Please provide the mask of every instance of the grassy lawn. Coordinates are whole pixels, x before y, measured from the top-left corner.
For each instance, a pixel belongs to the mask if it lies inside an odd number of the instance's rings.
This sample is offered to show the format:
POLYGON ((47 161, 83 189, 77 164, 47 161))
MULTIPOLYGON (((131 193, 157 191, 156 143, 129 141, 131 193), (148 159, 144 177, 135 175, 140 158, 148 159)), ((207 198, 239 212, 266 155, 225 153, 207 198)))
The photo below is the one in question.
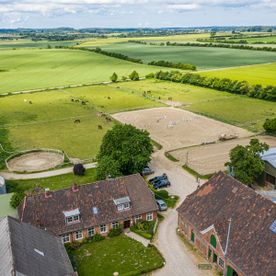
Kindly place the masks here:
POLYGON ((276 104, 273 102, 266 101, 233 94, 200 87, 168 82, 152 80, 147 80, 134 84, 130 82, 128 83, 120 84, 120 88, 132 91, 136 94, 141 96, 146 91, 150 91, 147 95, 151 98, 158 100, 159 98, 163 101, 167 101, 170 96, 173 101, 182 103, 184 109, 204 115, 218 120, 249 129, 249 130, 258 132, 263 130, 262 126, 266 118, 272 118, 276 116, 276 104))
MULTIPOLYGON (((96 169, 87 169, 86 172, 84 176, 76 176, 72 173, 63 175, 56 176, 45 178, 25 180, 6 180, 7 185, 7 189, 9 193, 19 191, 24 191, 32 189, 38 187, 44 188, 48 188, 51 190, 57 190, 66 188, 71 187, 73 183, 76 183, 80 185, 94 182, 96 179, 96 169)), ((0 207, 1 207, 1 197, 0 195, 0 207)), ((3 209, 1 208, 0 209, 1 210, 3 209)))
MULTIPOLYGON (((252 84, 272 85, 276 86, 276 62, 271 64, 257 65, 249 66, 238 68, 234 68, 223 70, 217 70, 206 72, 202 72, 201 74, 206 76, 222 78, 227 78, 235 80, 245 80, 252 84)), ((276 61, 272 59, 271 59, 271 61, 276 61)))
POLYGON ((132 57, 141 59, 145 62, 160 60, 164 60, 174 62, 190 63, 196 65, 200 69, 208 69, 230 67, 256 64, 272 62, 276 62, 276 53, 270 52, 234 49, 218 48, 208 47, 166 46, 147 45, 132 43, 114 43, 102 47, 102 49, 112 52, 121 53, 132 57))
POLYGON ((103 240, 104 241, 83 244, 81 247, 73 252, 73 257, 77 265, 77 270, 80 276, 104 276, 113 275, 114 272, 119 272, 120 276, 140 275, 144 272, 148 272, 163 266, 163 259, 157 250, 153 247, 145 247, 140 243, 123 235, 116 237, 103 240))
POLYGON ((8 194, 0 195, 0 218, 8 215, 13 216, 17 215, 16 214, 16 210, 10 206, 10 198, 12 197, 12 193, 8 194))
POLYGON ((104 86, 106 85, 85 87, 24 95, 19 95, 1 98, 1 103, 0 116, 3 120, 9 132, 8 136, 14 150, 22 150, 36 148, 52 148, 64 150, 71 157, 77 157, 83 159, 95 157, 100 146, 102 138, 108 129, 114 125, 114 122, 110 122, 100 115, 99 111, 109 112, 110 113, 128 110, 161 106, 161 104, 139 96, 134 93, 120 90, 117 85, 113 86, 104 86), (80 99, 89 102, 85 105, 79 102, 72 102, 72 99, 80 99), (80 119, 81 123, 77 124, 73 122, 77 119, 80 119), (99 124, 103 129, 98 129, 99 124), (30 105, 29 101, 33 102, 30 105))
POLYGON ((158 67, 153 67, 146 65, 133 63, 122 60, 109 57, 91 52, 87 52, 78 50, 60 49, 21 49, 0 51, 0 78, 1 84, 0 93, 33 89, 40 88, 45 88, 78 84, 87 84, 99 82, 108 81, 114 70, 120 77, 129 75, 133 70, 137 70, 141 76, 153 72, 158 71, 158 67))

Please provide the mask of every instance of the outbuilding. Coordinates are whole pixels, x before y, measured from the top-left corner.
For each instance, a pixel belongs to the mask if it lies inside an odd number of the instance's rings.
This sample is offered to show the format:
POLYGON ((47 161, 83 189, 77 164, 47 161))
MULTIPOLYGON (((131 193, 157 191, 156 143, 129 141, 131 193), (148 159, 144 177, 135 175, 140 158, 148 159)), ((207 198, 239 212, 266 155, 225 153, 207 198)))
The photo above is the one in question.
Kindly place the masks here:
POLYGON ((272 188, 276 188, 276 148, 270 148, 269 150, 264 152, 261 156, 262 160, 265 162, 264 181, 266 185, 272 186, 272 188))

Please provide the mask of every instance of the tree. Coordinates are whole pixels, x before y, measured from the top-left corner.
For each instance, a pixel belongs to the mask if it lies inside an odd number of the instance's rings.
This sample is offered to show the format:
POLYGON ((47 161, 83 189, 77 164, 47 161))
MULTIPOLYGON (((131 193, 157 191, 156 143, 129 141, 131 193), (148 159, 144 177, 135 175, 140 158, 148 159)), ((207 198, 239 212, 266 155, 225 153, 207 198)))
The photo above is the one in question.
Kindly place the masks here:
POLYGON ((98 179, 103 179, 109 176, 114 177, 121 175, 126 175, 141 172, 144 167, 150 162, 153 149, 149 135, 148 131, 140 130, 131 125, 115 125, 112 129, 107 132, 104 137, 102 143, 99 153, 97 157, 98 163, 98 169, 97 167, 98 175, 98 179))
POLYGON ((138 81, 139 79, 139 74, 134 70, 129 76, 129 78, 133 81, 138 81))
POLYGON ((114 72, 112 76, 110 78, 111 81, 115 83, 115 81, 116 83, 118 79, 118 75, 114 72))
POLYGON ((23 200, 25 196, 25 193, 23 192, 15 192, 12 196, 10 200, 10 204, 13 208, 17 208, 21 203, 23 200))
POLYGON ((263 126, 265 130, 267 133, 276 134, 276 118, 271 118, 273 119, 266 119, 266 120, 263 126))
POLYGON ((251 139, 250 144, 245 146, 238 145, 230 151, 230 162, 226 163, 225 165, 230 167, 234 173, 234 177, 245 184, 250 185, 263 173, 264 169, 264 161, 261 159, 260 154, 265 151, 270 147, 266 143, 262 143, 257 139, 251 139))
POLYGON ((74 175, 82 176, 84 175, 86 170, 84 166, 83 165, 83 164, 78 163, 80 164, 75 164, 73 168, 74 175))

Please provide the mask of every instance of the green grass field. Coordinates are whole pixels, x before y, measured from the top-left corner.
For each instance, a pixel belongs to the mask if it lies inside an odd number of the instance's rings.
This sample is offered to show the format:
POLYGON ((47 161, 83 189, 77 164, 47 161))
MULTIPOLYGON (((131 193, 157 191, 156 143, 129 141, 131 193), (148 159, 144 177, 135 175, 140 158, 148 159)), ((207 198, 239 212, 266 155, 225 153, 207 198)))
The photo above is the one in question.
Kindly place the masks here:
MULTIPOLYGON (((96 179, 96 169, 87 169, 84 176, 76 176, 72 173, 56 176, 45 178, 25 180, 8 180, 6 181, 7 187, 7 189, 9 193, 21 191, 25 191, 33 189, 37 187, 44 188, 48 188, 51 190, 56 190, 63 189, 71 187, 73 183, 79 184, 80 185, 94 182, 96 179)), ((1 203, 1 195, 0 197, 0 205, 1 203)), ((0 212, 0 218, 1 216, 1 210, 0 212)))
POLYGON ((0 40, 0 51, 1 49, 16 48, 46 48, 49 46, 48 45, 52 47, 61 46, 76 46, 79 41, 49 41, 45 40, 37 41, 33 41, 29 39, 19 39, 17 40, 0 40))
POLYGON ((111 113, 128 110, 153 107, 162 105, 129 92, 121 91, 117 87, 121 84, 117 84, 111 87, 102 85, 37 93, 0 98, 1 103, 0 116, 3 120, 9 132, 9 139, 12 145, 15 150, 22 150, 36 148, 52 148, 64 150, 69 156, 84 159, 95 157, 100 146, 102 138, 108 129, 114 125, 114 122, 109 122, 98 112, 101 111, 111 113), (72 99, 89 101, 85 106, 80 102, 72 102, 72 99), (74 123, 75 119, 79 119, 81 123, 74 123), (99 124, 103 129, 98 129, 99 124))
POLYGON ((276 35, 272 36, 256 37, 245 38, 247 37, 240 39, 232 39, 228 41, 233 41, 246 40, 249 44, 252 43, 256 43, 260 42, 268 44, 273 43, 273 44, 276 43, 276 35))
POLYGON ((170 96, 173 101, 182 103, 184 109, 210 117, 225 122, 238 126, 246 128, 249 130, 257 132, 263 131, 262 126, 266 118, 272 118, 276 116, 276 104, 273 102, 266 101, 233 94, 200 87, 176 83, 152 80, 148 80, 133 84, 131 82, 119 84, 122 91, 123 89, 132 91, 138 95, 142 96, 144 91, 150 91, 147 96, 155 100, 167 101, 170 96))
POLYGON ((84 244, 78 249, 73 252, 72 256, 76 262, 78 274, 81 276, 89 276, 93 275, 98 276, 113 275, 114 272, 118 272, 120 276, 140 275, 146 272, 148 272, 163 266, 163 259, 159 252, 153 247, 145 247, 139 242, 123 235, 117 237, 109 238, 99 242, 88 243, 84 244))
POLYGON ((91 52, 87 52, 79 50, 59 49, 19 49, 17 50, 6 50, 0 51, 0 84, 0 93, 33 89, 40 88, 45 88, 78 84, 87 84, 108 81, 113 72, 117 72, 120 77, 129 75, 133 70, 137 70, 141 77, 147 73, 156 72, 160 68, 151 66, 133 63, 118 59, 112 58, 91 52))
POLYGON ((255 65, 237 68, 210 71, 206 72, 203 72, 200 74, 212 77, 225 78, 229 78, 235 80, 245 80, 252 84, 272 85, 276 86, 276 62, 271 64, 255 65))
POLYGON ((202 39, 204 38, 208 38, 210 37, 210 33, 204 33, 200 34, 184 34, 178 35, 162 36, 140 37, 131 37, 121 38, 117 37, 101 38, 88 39, 88 40, 83 42, 78 46, 75 47, 92 47, 99 46, 99 47, 116 43, 127 42, 130 40, 137 40, 151 42, 164 42, 168 41, 175 42, 193 42, 200 38, 202 39))
POLYGON ((16 210, 10 206, 10 200, 13 194, 11 193, 7 194, 1 194, 0 197, 0 218, 8 215, 12 216, 16 216, 16 210))
POLYGON ((200 69, 207 69, 231 67, 238 66, 256 64, 272 62, 276 62, 276 53, 271 52, 257 51, 233 49, 220 48, 208 47, 166 46, 146 45, 134 43, 117 43, 101 47, 103 49, 112 52, 121 53, 131 57, 142 59, 146 63, 153 61, 162 60, 177 62, 190 63, 196 65, 200 69))

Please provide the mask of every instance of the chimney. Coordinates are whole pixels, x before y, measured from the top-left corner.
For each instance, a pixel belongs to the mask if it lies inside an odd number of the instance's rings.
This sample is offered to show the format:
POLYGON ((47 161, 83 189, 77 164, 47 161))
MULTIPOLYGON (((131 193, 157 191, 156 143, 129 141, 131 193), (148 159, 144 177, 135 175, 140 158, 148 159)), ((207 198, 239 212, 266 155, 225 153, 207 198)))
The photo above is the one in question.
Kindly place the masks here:
POLYGON ((52 195, 49 188, 45 188, 45 198, 51 198, 52 196, 52 195))
POLYGON ((73 193, 74 192, 78 192, 79 190, 79 188, 77 184, 75 183, 73 183, 72 188, 73 193))

